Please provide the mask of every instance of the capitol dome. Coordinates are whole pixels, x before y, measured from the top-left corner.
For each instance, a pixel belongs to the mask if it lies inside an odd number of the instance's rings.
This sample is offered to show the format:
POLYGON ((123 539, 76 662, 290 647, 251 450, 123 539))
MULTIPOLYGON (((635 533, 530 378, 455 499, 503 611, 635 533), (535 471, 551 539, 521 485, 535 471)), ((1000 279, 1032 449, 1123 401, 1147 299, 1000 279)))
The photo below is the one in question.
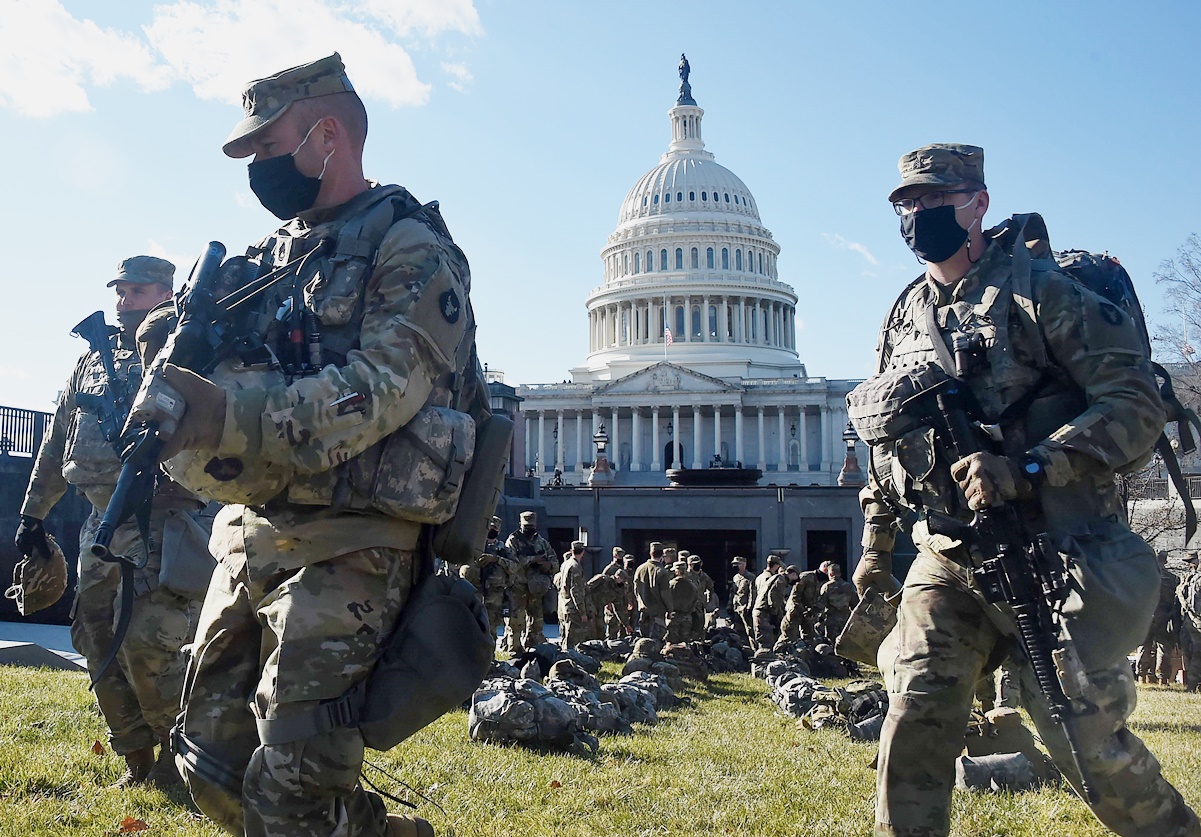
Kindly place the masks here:
POLYGON ((681 64, 681 90, 675 105, 668 112, 672 139, 657 165, 637 180, 622 202, 617 226, 602 252, 604 282, 587 296, 591 348, 586 365, 572 371, 576 382, 611 381, 666 359, 721 379, 805 377, 796 352, 795 327, 796 293, 777 277, 778 245, 760 219, 757 202, 744 182, 705 149, 701 130, 704 113, 692 97, 687 61, 681 64))

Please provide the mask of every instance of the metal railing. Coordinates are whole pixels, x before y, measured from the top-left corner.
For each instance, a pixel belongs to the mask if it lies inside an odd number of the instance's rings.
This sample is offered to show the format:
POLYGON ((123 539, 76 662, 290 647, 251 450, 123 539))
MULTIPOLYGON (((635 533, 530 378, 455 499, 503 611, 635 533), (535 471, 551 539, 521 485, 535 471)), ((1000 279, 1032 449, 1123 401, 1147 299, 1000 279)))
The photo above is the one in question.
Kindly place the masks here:
POLYGON ((0 406, 0 455, 33 456, 37 453, 52 417, 51 413, 12 407, 0 406))

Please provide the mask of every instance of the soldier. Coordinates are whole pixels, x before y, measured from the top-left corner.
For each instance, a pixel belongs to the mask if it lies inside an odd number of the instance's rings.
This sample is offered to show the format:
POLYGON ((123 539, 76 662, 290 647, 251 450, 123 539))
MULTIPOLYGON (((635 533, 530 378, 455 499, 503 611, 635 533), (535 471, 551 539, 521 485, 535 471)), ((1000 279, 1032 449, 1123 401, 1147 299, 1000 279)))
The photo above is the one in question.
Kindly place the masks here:
POLYGON ((693 626, 696 640, 704 640, 706 629, 713 626, 719 606, 717 598, 714 579, 704 571, 702 558, 695 554, 690 554, 688 558, 689 572, 698 584, 702 599, 697 616, 697 624, 693 626))
POLYGON ((590 619, 587 634, 589 639, 616 639, 627 634, 624 630, 608 636, 609 616, 616 613, 620 607, 623 611, 627 577, 624 569, 619 567, 612 575, 606 572, 597 573, 587 582, 586 591, 590 619))
MULTIPOLYGON (((122 467, 111 440, 105 440, 97 415, 87 411, 86 398, 103 394, 108 387, 125 388, 130 398, 137 389, 142 369, 133 339, 137 328, 151 308, 171 298, 175 265, 153 256, 134 256, 121 262, 116 278, 107 283, 116 291, 119 331, 111 337, 111 347, 118 380, 110 382, 98 352, 84 353, 60 396, 49 432, 41 445, 24 499, 16 542, 23 555, 46 543, 42 522, 72 483, 93 504, 80 535, 78 590, 72 612, 71 636, 74 647, 84 654, 94 679, 114 643, 115 612, 120 595, 119 565, 96 558, 89 551, 122 467)), ((110 746, 128 765, 117 786, 149 780, 163 786, 180 783, 170 752, 169 734, 179 708, 185 664, 180 648, 194 636, 211 560, 207 553, 207 524, 194 514, 203 504, 170 480, 163 480, 152 505, 149 561, 134 572, 133 614, 116 659, 95 685, 96 700, 108 726, 110 746), (201 571, 193 585, 175 583, 171 588, 160 584, 164 561, 194 561, 201 571), (171 539, 176 554, 162 555, 165 528, 188 537, 171 539), (157 764, 153 747, 161 744, 157 764)), ((136 521, 130 520, 115 532, 111 552, 139 560, 145 549, 136 521)), ((124 416, 118 417, 114 428, 119 431, 124 416)))
POLYGON ((364 753, 363 735, 352 725, 328 727, 313 720, 318 702, 336 700, 367 678, 409 601, 429 528, 415 519, 453 515, 458 493, 435 477, 434 460, 410 440, 431 427, 431 445, 487 415, 487 388, 475 353, 469 267, 433 204, 424 205, 401 187, 377 185, 362 173, 367 114, 337 54, 249 83, 242 98, 245 115, 222 148, 231 158, 255 157, 249 166, 250 187, 264 206, 287 224, 221 269, 236 284, 288 264, 295 278, 276 285, 244 305, 242 338, 278 348, 279 378, 228 389, 169 365, 165 376, 188 406, 163 455, 196 449, 202 462, 216 455, 247 477, 227 487, 245 492, 249 503, 226 506, 215 522, 212 542, 219 564, 207 595, 194 647, 185 712, 175 734, 179 763, 198 807, 233 835, 432 835, 424 819, 388 815, 381 799, 358 784, 364 753), (258 502, 260 478, 273 472, 284 485, 269 502, 258 502), (292 328, 301 329, 305 353, 287 351, 292 328))
POLYGON ((651 542, 649 558, 638 567, 634 576, 634 584, 638 614, 638 631, 641 636, 662 641, 666 632, 666 615, 670 608, 670 585, 671 575, 663 569, 664 555, 664 548, 661 542, 651 542))
POLYGON ((729 618, 735 630, 749 646, 753 633, 752 613, 755 595, 755 577, 747 571, 747 560, 743 557, 737 556, 730 562, 735 571, 731 579, 731 592, 727 608, 729 618))
POLYGON ((615 639, 632 635, 637 625, 637 599, 634 586, 634 575, 637 568, 637 561, 635 556, 625 553, 622 558, 623 570, 622 595, 612 608, 611 616, 606 614, 606 638, 615 639))
POLYGON ((515 564, 510 580, 511 609, 506 628, 506 646, 510 652, 516 654, 547 641, 544 632, 545 595, 553 586, 552 578, 560 565, 548 541, 537 533, 537 517, 535 512, 527 511, 520 514, 520 527, 508 536, 506 544, 515 564))
POLYGON ((668 643, 691 642, 695 637, 695 613, 700 603, 700 591, 696 582, 691 578, 686 560, 677 560, 671 566, 673 574, 669 581, 670 598, 672 610, 667 613, 665 638, 668 643))
POLYGON ((781 628, 780 644, 795 643, 799 638, 810 642, 816 638, 816 619, 818 615, 821 589, 827 579, 820 570, 808 570, 798 573, 797 581, 790 589, 783 622, 781 628))
MULTIPOLYGON (((1201 572, 1193 570, 1182 573, 1176 594, 1181 620, 1181 627, 1179 633, 1184 672, 1184 683, 1187 692, 1201 691, 1201 572)), ((1195 568, 1197 564, 1195 557, 1189 563, 1195 568)))
POLYGON ((509 586, 509 578, 515 564, 508 549, 499 539, 500 529, 502 523, 501 518, 494 516, 490 519, 484 549, 475 562, 463 566, 460 570, 460 575, 473 583, 481 595, 493 633, 503 622, 504 595, 509 586))
POLYGON ((1177 578, 1166 566, 1166 552, 1160 551, 1155 555, 1160 564, 1160 598, 1136 663, 1137 674, 1141 682, 1168 685, 1174 681, 1173 655, 1177 644, 1178 630, 1173 629, 1180 624, 1180 613, 1176 598, 1177 578))
POLYGON ((588 638, 587 634, 591 629, 586 584, 580 563, 586 545, 578 540, 572 542, 570 551, 565 553, 563 562, 555 579, 558 590, 557 609, 561 635, 561 644, 564 649, 572 648, 588 638))
POLYGON ((822 586, 819 596, 818 607, 822 614, 821 633, 832 642, 840 635, 848 620, 852 611, 859 600, 859 596, 853 583, 843 580, 841 576, 841 566, 833 562, 826 562, 826 572, 828 580, 822 586))
POLYGON ((796 581, 795 576, 789 579, 784 572, 779 557, 773 554, 768 557, 767 567, 756 581, 756 598, 753 613, 753 622, 756 647, 762 650, 772 650, 778 638, 780 626, 784 614, 790 581, 796 581))
MULTIPOLYGON (((895 525, 907 525, 919 552, 904 582, 895 626, 878 654, 891 705, 882 732, 877 773, 876 835, 947 835, 951 790, 975 686, 990 656, 1012 643, 1015 626, 1003 608, 985 602, 971 572, 983 556, 927 528, 927 515, 937 512, 967 521, 974 510, 1015 502, 1031 533, 1047 533, 1073 567, 1071 631, 1085 681, 1077 684, 1091 711, 1072 717, 1081 761, 1096 794, 1089 806, 1101 822, 1121 835, 1201 835, 1197 817, 1162 775, 1157 760, 1124 724, 1134 706, 1133 675, 1126 655, 1142 640, 1160 591, 1154 554, 1126 525, 1114 474, 1145 462, 1163 428, 1165 413, 1140 335, 1130 317, 1062 272, 1049 259, 1032 264, 1021 239, 1011 248, 982 222, 990 201, 984 180, 982 148, 938 143, 907 154, 900 159, 902 182, 888 197, 901 220, 902 237, 927 268, 903 293, 887 316, 879 342, 879 373, 911 374, 924 363, 963 377, 986 422, 999 424, 1001 453, 976 453, 954 463, 919 425, 871 448, 871 477, 861 496, 865 514, 864 553, 854 576, 859 589, 888 589, 895 525), (953 333, 960 333, 961 365, 949 356, 953 333), (923 511, 914 522, 894 508, 923 511)), ((1054 720, 1025 660, 1019 660, 1023 704, 1037 724, 1042 740, 1069 781, 1080 793, 1080 779, 1062 727, 1054 720)))

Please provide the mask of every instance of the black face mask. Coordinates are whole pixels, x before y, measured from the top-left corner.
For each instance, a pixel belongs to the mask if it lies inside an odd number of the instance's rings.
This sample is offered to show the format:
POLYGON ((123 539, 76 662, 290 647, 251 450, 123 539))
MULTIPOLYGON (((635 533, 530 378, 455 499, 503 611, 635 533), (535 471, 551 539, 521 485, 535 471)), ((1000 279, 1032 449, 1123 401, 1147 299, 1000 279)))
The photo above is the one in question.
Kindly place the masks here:
POLYGON ((941 263, 955 255, 968 239, 968 231, 961 227, 955 219, 956 206, 949 204, 945 204, 936 208, 912 212, 901 216, 901 232, 905 242, 918 258, 926 262, 941 263))
POLYGON ((489 529, 487 535, 488 539, 494 540, 499 536, 499 531, 494 529, 489 529))
POLYGON ((321 178, 303 175, 297 168, 292 154, 283 155, 249 163, 249 186, 265 208, 281 220, 287 220, 312 207, 316 200, 321 186, 321 178))

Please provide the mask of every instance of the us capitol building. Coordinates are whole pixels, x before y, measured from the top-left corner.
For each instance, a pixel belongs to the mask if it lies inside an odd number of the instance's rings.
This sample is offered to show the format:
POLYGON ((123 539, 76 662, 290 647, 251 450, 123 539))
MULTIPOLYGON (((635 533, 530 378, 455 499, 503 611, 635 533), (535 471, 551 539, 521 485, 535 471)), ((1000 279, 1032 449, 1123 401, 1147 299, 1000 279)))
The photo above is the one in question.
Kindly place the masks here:
POLYGON ((517 463, 545 483, 588 485, 598 434, 606 437, 612 472, 606 484, 617 486, 665 486, 667 470, 739 465, 764 472, 759 484, 834 486, 844 461, 845 395, 858 382, 809 376, 796 351, 796 291, 779 278, 779 246, 760 217, 758 205, 746 185, 706 150, 702 135, 703 110, 692 97, 687 60, 681 57, 679 98, 669 111, 670 143, 657 165, 637 180, 621 205, 618 223, 602 252, 603 282, 587 296, 589 352, 584 364, 571 370, 572 383, 518 385, 522 422, 518 422, 517 463))

